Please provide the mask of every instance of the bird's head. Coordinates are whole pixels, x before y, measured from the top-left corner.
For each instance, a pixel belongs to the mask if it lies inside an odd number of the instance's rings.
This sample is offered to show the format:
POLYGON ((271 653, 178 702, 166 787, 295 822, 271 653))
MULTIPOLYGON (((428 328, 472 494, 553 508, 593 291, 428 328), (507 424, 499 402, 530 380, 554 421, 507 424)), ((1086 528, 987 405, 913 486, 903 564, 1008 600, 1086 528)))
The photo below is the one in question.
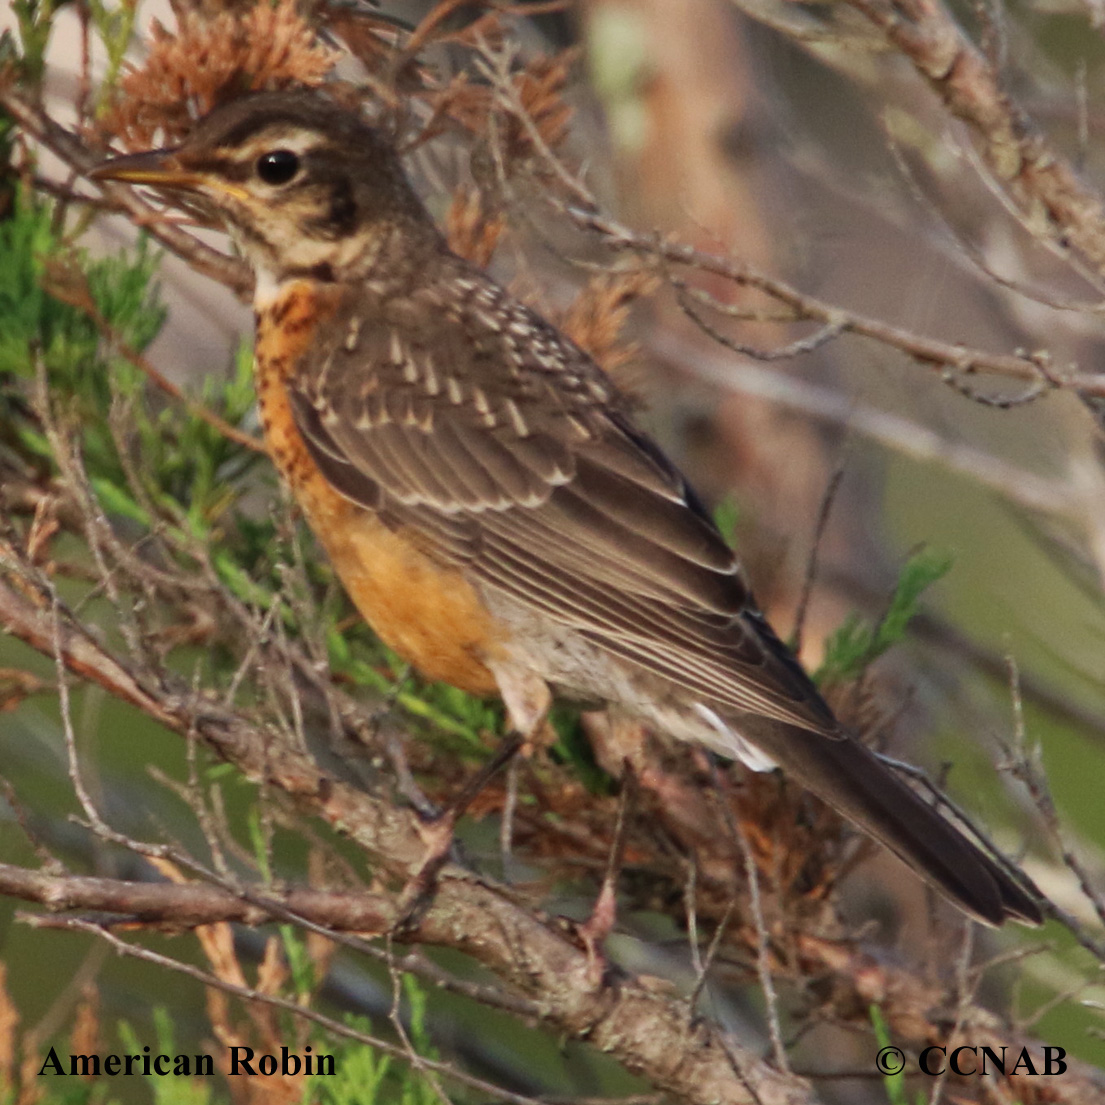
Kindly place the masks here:
POLYGON ((389 241, 402 234, 408 251, 419 238, 437 237, 435 229, 406 178, 392 143, 353 111, 337 104, 320 90, 302 90, 254 94, 221 105, 204 117, 180 146, 111 159, 89 172, 92 179, 123 182, 191 193, 223 220, 263 285, 303 275, 332 280, 367 275, 389 241))

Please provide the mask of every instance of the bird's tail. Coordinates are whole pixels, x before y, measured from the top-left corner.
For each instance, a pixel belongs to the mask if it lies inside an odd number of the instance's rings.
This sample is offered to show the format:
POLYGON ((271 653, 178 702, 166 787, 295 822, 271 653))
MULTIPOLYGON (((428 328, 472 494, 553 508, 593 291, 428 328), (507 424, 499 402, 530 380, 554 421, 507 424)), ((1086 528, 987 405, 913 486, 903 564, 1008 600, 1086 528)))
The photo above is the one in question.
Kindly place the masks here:
POLYGON ((835 738, 760 717, 743 717, 733 725, 741 735, 766 753, 787 773, 900 857, 905 863, 975 918, 993 926, 1011 919, 1031 926, 1042 923, 1040 903, 1043 896, 1026 876, 998 862, 928 803, 862 743, 847 735, 835 738))

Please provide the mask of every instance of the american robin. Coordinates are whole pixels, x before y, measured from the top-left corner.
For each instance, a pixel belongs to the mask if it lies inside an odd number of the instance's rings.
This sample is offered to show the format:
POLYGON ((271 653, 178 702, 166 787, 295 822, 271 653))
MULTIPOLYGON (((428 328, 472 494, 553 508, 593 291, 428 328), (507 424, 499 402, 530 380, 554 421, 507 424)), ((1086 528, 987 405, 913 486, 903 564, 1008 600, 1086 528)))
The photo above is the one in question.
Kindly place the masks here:
POLYGON ((92 177, 196 193, 216 209, 256 274, 256 377, 261 419, 271 453, 358 609, 384 641, 428 676, 477 695, 502 695, 514 733, 531 736, 543 723, 553 694, 593 704, 762 770, 781 768, 883 844, 978 920, 1040 922, 1037 888, 971 842, 839 723, 807 675, 761 615, 734 556, 691 486, 655 443, 636 426, 624 396, 587 354, 483 271, 452 253, 406 178, 396 151, 381 133, 316 89, 252 95, 218 106, 179 147, 122 157, 96 168, 92 177))

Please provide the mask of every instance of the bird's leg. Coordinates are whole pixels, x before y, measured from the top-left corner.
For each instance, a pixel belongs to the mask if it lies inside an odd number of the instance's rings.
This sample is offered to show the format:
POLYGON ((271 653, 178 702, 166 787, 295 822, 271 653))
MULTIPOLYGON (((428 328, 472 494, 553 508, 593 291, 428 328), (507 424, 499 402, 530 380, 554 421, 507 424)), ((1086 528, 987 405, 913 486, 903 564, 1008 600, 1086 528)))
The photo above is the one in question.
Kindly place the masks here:
POLYGON ((419 809, 419 834, 428 848, 418 869, 407 882, 400 897, 400 919, 396 926, 397 930, 404 931, 415 927, 432 900, 440 870, 447 860, 453 847, 456 825, 467 809, 494 777, 521 749, 526 739, 524 734, 511 731, 500 744, 491 758, 469 778, 460 791, 445 808, 428 814, 419 809))
POLYGON ((424 822, 431 822, 440 815, 441 811, 423 791, 416 781, 407 761, 402 739, 398 733, 393 731, 388 733, 384 742, 384 747, 391 764, 397 791, 410 805, 424 822))
POLYGON ((506 705, 512 728, 490 760, 471 777, 446 808, 432 816, 422 816, 419 832, 428 849, 417 871, 407 882, 400 897, 400 919, 396 926, 400 931, 414 928, 432 900, 439 872, 449 857, 457 823, 466 810, 492 779, 521 749, 530 747, 539 741, 545 729, 551 696, 544 682, 529 672, 513 666, 493 667, 506 705))
POLYGON ((607 966, 604 945, 615 924, 617 904, 617 880, 623 865, 630 815, 638 793, 636 776, 629 762, 625 760, 613 840, 608 855, 607 864, 600 890, 587 920, 575 927, 576 934, 583 944, 589 960, 589 973, 595 975, 594 982, 598 983, 607 966))

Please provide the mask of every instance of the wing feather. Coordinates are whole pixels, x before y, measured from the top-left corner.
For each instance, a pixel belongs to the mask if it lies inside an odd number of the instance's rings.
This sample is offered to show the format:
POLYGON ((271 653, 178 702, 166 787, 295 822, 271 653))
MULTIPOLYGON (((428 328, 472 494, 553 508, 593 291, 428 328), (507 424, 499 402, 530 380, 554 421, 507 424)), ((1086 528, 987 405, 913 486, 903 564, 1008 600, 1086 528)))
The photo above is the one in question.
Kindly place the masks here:
MULTIPOLYGON (((314 351, 301 360, 289 389, 298 426, 321 469, 340 492, 380 513, 391 525, 416 529, 443 560, 513 600, 567 627, 653 676, 685 688, 710 708, 761 715, 836 737, 840 728, 804 673, 759 616, 731 551, 685 481, 656 446, 636 429, 611 383, 586 356, 535 316, 525 315, 537 336, 528 346, 495 317, 492 297, 506 295, 487 281, 476 310, 442 310, 418 329, 389 320, 361 319, 358 345, 314 351), (498 342, 501 356, 487 355, 498 342)), ((356 322, 351 305, 349 318, 335 330, 347 333, 356 322)), ((504 300, 517 330, 518 304, 504 300)))

